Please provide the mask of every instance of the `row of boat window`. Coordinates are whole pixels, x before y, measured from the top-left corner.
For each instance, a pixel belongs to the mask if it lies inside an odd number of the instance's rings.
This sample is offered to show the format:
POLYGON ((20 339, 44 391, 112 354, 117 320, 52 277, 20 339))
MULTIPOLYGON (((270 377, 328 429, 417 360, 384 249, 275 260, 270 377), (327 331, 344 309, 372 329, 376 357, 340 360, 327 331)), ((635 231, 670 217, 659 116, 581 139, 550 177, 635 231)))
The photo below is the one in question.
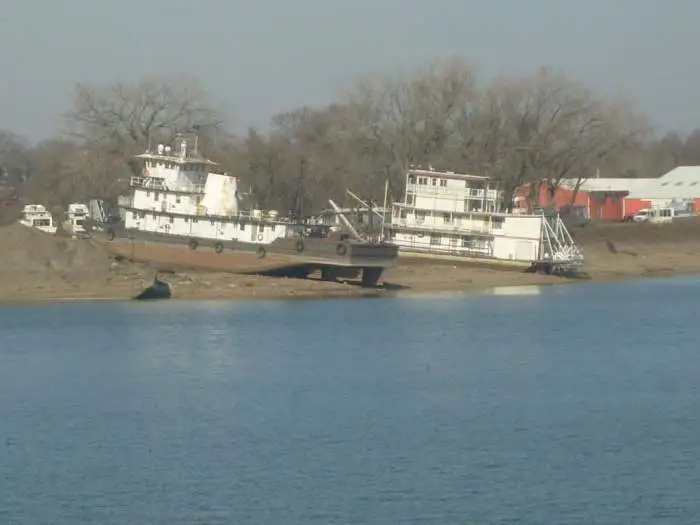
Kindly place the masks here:
POLYGON ((164 167, 168 169, 182 169, 183 171, 202 172, 206 172, 208 167, 204 164, 196 163, 185 163, 183 164, 175 162, 167 161, 153 161, 144 163, 146 168, 164 167))
MULTIPOLYGON (((487 216, 483 218, 483 222, 491 224, 495 228, 500 228, 504 224, 505 218, 501 216, 487 216)), ((427 217, 435 218, 439 215, 428 214, 422 211, 415 211, 415 219, 417 222, 421 222, 425 221, 427 217)), ((452 224, 455 218, 454 214, 445 212, 442 214, 443 224, 452 224)), ((400 214, 400 218, 405 219, 407 218, 407 210, 401 210, 400 214)), ((478 220, 470 217, 462 217, 467 218, 471 221, 478 220)), ((460 217, 462 214, 458 214, 460 217)))
MULTIPOLYGON (((146 212, 137 212, 133 211, 132 214, 132 219, 137 220, 137 218, 145 218, 146 212)), ((184 222, 187 223, 191 222, 194 223, 198 223, 200 219, 196 218, 184 217, 184 222)), ((260 234, 265 231, 266 225, 260 223, 258 226, 260 234)), ((238 223, 240 231, 244 230, 247 223, 243 222, 238 223)), ((276 230, 276 224, 271 224, 267 225, 272 233, 276 230)), ((213 219, 209 220, 211 226, 215 226, 219 221, 213 219)), ((174 216, 169 216, 169 223, 174 223, 174 216)), ((159 215, 154 213, 152 216, 153 219, 157 219, 159 215)))
MULTIPOLYGON (((447 179, 445 179, 434 177, 426 177, 410 175, 408 179, 408 184, 429 185, 435 186, 446 187, 447 185, 447 179)), ((478 190, 484 188, 484 184, 482 182, 472 181, 465 181, 465 188, 470 188, 478 190)))
MULTIPOLYGON (((493 207, 498 200, 494 198, 482 199, 476 198, 478 199, 464 199, 464 205, 466 209, 470 209, 476 211, 481 210, 484 203, 487 207, 490 203, 493 207)), ((409 192, 406 199, 406 204, 410 206, 415 205, 415 195, 409 192)))
MULTIPOLYGON (((160 193, 158 192, 154 192, 154 200, 159 202, 160 198, 160 193)), ((175 198, 175 202, 178 204, 182 203, 181 202, 181 197, 180 195, 176 195, 175 198)), ((148 191, 146 193, 146 197, 150 197, 152 192, 148 191)))
POLYGON ((415 236, 411 236, 411 243, 424 244, 425 240, 429 240, 429 244, 432 246, 439 246, 443 245, 443 238, 446 239, 451 246, 456 247, 461 244, 461 248, 480 249, 485 249, 489 248, 491 240, 479 237, 465 236, 454 236, 431 233, 429 239, 425 239, 425 235, 421 234, 415 236))

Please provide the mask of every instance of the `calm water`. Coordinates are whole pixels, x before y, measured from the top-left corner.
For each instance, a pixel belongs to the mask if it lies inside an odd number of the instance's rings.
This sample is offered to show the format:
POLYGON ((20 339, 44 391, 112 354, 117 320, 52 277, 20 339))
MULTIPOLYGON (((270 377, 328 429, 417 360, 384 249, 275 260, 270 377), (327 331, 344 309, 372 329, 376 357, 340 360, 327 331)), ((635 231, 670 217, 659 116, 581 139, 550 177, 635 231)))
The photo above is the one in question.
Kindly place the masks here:
POLYGON ((235 524, 358 523, 511 524, 691 524, 700 517, 700 281, 693 278, 635 283, 549 288, 539 295, 317 302, 82 304, 0 309, 0 524, 235 524))

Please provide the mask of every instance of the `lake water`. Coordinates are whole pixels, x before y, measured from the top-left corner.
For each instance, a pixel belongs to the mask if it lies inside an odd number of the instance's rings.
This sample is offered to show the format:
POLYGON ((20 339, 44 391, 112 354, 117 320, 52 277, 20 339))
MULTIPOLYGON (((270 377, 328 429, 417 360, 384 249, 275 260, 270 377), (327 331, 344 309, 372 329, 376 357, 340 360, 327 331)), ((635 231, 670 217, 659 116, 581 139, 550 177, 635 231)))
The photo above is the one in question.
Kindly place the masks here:
POLYGON ((393 524, 691 524, 700 517, 700 279, 681 278, 616 284, 554 287, 515 296, 505 289, 495 295, 374 300, 227 303, 192 302, 81 304, 0 308, 0 524, 393 524))

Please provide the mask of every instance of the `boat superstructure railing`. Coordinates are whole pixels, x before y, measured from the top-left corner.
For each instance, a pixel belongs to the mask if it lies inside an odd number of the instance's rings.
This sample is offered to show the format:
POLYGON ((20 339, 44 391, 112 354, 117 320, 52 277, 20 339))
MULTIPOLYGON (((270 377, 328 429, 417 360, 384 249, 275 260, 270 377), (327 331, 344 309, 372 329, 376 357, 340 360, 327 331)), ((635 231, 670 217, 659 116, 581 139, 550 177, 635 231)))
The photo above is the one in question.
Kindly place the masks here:
MULTIPOLYGON (((130 179, 130 186, 134 188, 138 188, 156 191, 168 191, 174 189, 168 187, 163 178, 146 176, 132 176, 130 179)), ((186 187, 175 189, 178 191, 185 193, 200 194, 204 194, 205 184, 192 183, 186 187)))

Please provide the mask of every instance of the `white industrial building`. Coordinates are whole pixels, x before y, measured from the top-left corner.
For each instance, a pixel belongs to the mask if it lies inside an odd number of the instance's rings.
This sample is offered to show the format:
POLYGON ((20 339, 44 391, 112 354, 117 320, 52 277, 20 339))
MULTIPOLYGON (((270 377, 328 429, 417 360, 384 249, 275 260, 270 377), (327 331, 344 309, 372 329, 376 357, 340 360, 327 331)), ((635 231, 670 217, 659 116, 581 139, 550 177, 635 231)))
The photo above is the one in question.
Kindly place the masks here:
POLYGON ((654 179, 639 179, 647 181, 631 190, 628 196, 629 199, 637 199, 650 202, 653 207, 689 208, 695 205, 700 198, 700 166, 681 166, 675 168, 658 178, 654 179))
POLYGON ((579 183, 578 192, 622 192, 626 191, 631 192, 641 189, 660 179, 656 178, 607 178, 595 177, 587 179, 580 183, 580 185, 578 179, 564 179, 560 181, 559 186, 560 188, 572 191, 576 189, 577 184, 579 183))

